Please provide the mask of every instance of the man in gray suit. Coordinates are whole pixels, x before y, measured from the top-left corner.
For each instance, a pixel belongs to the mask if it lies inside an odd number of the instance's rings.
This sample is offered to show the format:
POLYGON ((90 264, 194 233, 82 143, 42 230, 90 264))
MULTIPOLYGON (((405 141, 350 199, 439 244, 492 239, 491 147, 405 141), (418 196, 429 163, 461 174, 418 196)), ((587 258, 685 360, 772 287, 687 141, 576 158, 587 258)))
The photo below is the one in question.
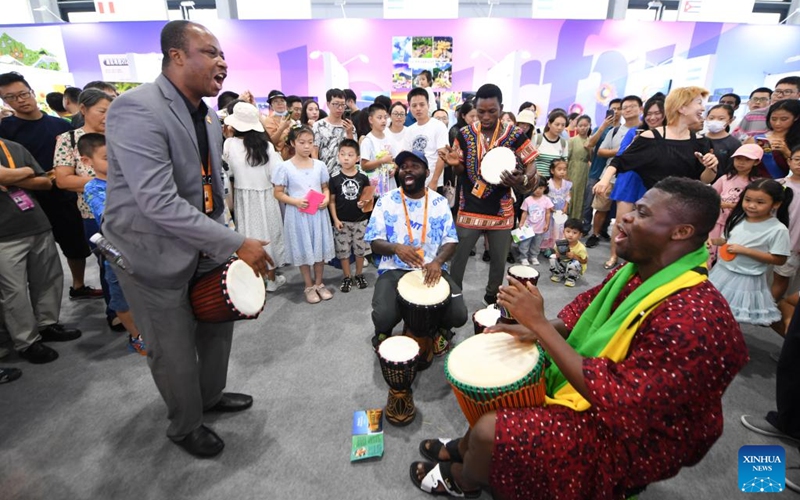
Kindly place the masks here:
POLYGON ((202 424, 204 411, 240 411, 252 406, 252 396, 224 392, 232 337, 233 323, 209 324, 196 321, 187 295, 192 281, 228 259, 234 252, 260 275, 266 275, 266 261, 273 262, 263 249, 267 242, 244 237, 223 225, 223 187, 220 174, 222 141, 221 127, 216 115, 200 98, 219 94, 228 69, 217 39, 202 25, 185 21, 172 21, 161 31, 162 73, 154 83, 145 84, 120 96, 108 111, 106 131, 109 168, 107 202, 102 228, 105 237, 120 250, 129 263, 130 273, 120 271, 117 275, 139 328, 147 342, 149 367, 168 409, 168 437, 196 457, 211 457, 221 452, 225 443, 210 429, 202 424))

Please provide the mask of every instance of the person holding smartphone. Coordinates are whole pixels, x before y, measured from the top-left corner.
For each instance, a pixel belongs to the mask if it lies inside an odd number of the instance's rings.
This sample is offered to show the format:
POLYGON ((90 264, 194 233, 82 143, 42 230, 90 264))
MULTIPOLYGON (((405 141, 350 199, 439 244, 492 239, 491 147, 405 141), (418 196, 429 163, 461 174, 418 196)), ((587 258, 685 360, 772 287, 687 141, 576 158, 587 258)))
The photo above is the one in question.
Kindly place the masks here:
POLYGON ((344 138, 357 139, 354 124, 350 119, 345 118, 344 114, 346 109, 346 93, 340 89, 334 88, 326 91, 326 99, 330 114, 326 118, 316 121, 312 127, 314 134, 314 145, 312 157, 325 163, 331 177, 339 173, 341 169, 338 160, 338 151, 339 145, 344 138))

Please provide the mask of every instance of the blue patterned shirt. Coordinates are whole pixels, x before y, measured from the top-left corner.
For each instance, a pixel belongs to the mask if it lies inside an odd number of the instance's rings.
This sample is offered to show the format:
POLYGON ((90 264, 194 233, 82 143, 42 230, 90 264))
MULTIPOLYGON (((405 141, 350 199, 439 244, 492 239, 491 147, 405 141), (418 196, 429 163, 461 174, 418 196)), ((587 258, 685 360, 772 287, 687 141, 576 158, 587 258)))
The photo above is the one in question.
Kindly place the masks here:
POLYGON ((104 211, 106 202, 106 180, 97 178, 93 178, 84 186, 83 199, 90 209, 98 225, 100 225, 104 211))
MULTIPOLYGON (((420 240, 423 223, 425 197, 416 199, 405 197, 412 229, 413 240, 410 240, 401 196, 399 188, 391 191, 379 198, 368 224, 364 240, 370 243, 376 240, 384 240, 388 242, 420 247, 420 240)), ((458 242, 454 221, 446 198, 432 190, 428 190, 428 216, 427 231, 424 247, 424 263, 430 263, 435 259, 441 246, 445 244, 458 242)), ((412 268, 395 255, 381 257, 379 265, 379 273, 389 270, 398 269, 412 270, 412 268)), ((442 270, 448 270, 445 263, 442 270)))

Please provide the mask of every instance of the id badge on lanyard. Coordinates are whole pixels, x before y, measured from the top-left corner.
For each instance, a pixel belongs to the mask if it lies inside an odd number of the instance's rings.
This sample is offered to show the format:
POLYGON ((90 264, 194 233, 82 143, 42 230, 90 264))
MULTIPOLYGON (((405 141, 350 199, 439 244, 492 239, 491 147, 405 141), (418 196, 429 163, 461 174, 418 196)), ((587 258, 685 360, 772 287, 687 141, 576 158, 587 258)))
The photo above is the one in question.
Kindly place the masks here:
MULTIPOLYGON (((35 205, 33 201, 26 191, 17 187, 10 187, 5 190, 20 210, 24 212, 33 209, 35 205)), ((4 142, 0 141, 0 148, 7 159, 8 163, 10 169, 15 169, 16 165, 13 158, 4 142)))
POLYGON ((210 158, 210 152, 207 161, 207 167, 201 164, 203 193, 204 211, 207 214, 211 214, 214 209, 212 183, 212 172, 210 158))

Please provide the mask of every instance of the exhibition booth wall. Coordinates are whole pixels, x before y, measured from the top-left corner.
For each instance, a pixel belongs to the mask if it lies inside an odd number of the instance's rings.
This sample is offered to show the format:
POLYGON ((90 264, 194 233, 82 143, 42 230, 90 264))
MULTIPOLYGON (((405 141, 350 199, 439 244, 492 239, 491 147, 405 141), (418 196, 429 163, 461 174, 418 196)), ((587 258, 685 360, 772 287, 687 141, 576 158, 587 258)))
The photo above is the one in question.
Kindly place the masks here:
MULTIPOLYGON (((608 99, 634 93, 643 97, 684 85, 700 85, 719 95, 730 90, 746 97, 752 89, 775 81, 786 74, 800 74, 800 26, 673 22, 591 21, 506 19, 404 20, 342 19, 336 20, 268 21, 221 20, 206 24, 219 39, 230 69, 224 90, 251 90, 256 97, 264 98, 271 89, 281 89, 284 93, 323 98, 330 87, 351 88, 365 101, 384 92, 401 99, 410 88, 413 78, 424 68, 433 72, 442 107, 452 107, 467 93, 489 81, 503 88, 507 109, 515 110, 522 101, 533 101, 546 110, 556 107, 586 112, 596 119, 602 118, 608 99)), ((150 82, 160 70, 159 34, 163 21, 23 26, 0 26, 0 71, 16 70, 26 74, 39 94, 100 79, 117 82, 150 82)))

